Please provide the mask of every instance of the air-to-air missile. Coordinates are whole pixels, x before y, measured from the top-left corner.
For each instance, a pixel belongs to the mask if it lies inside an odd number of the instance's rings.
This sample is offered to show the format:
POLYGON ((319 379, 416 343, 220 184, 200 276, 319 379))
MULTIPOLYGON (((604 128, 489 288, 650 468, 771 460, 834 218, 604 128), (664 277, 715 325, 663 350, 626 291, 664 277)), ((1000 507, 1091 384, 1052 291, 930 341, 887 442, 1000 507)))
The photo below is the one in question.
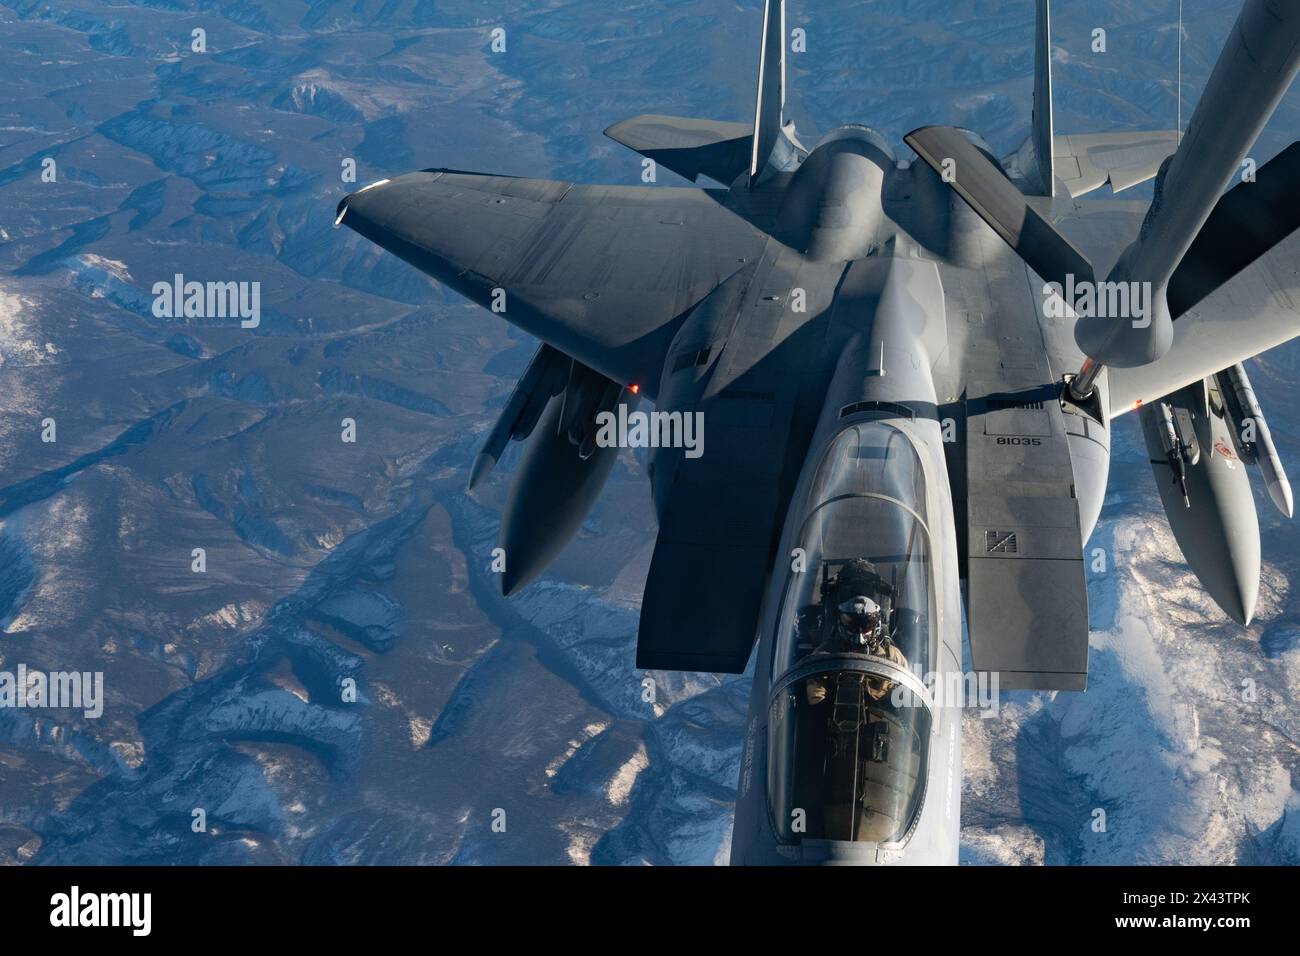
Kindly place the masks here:
POLYGON ((1271 433, 1243 365, 1238 363, 1219 373, 1216 377, 1219 389, 1234 425, 1232 432, 1236 449, 1241 460, 1259 468, 1271 499, 1279 511, 1289 519, 1293 513, 1293 498, 1291 488, 1272 438, 1271 433))
POLYGON ((475 460, 468 486, 473 489, 490 473, 511 440, 529 442, 514 480, 501 524, 500 545, 505 555, 505 569, 501 576, 503 593, 509 596, 533 580, 568 544, 593 506, 617 458, 618 447, 598 447, 596 421, 601 412, 613 411, 620 401, 631 406, 639 400, 633 392, 544 344, 533 357, 475 460))

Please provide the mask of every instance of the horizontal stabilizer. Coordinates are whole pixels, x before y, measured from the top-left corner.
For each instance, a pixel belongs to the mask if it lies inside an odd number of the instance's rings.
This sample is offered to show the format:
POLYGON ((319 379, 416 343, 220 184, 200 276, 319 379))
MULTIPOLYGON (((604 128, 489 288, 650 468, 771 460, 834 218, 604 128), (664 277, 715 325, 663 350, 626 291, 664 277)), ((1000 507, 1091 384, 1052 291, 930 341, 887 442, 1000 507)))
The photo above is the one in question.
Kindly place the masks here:
POLYGON ((913 131, 904 138, 923 160, 948 181, 956 193, 1043 279, 1065 286, 1072 275, 1075 285, 1093 280, 1093 267, 1077 249, 1031 206, 1026 196, 1013 184, 1000 167, 972 143, 962 131, 951 127, 930 126, 913 131))
POLYGON ((1178 143, 1178 133, 1174 131, 1158 131, 1063 135, 1054 137, 1055 174, 1068 190, 1072 198, 1089 193, 1109 183, 1113 192, 1117 193, 1154 178, 1164 160, 1174 152, 1178 143))
POLYGON ((751 158, 752 125, 741 123, 648 114, 643 114, 617 123, 605 130, 605 135, 693 182, 702 174, 728 186, 749 167, 751 158))

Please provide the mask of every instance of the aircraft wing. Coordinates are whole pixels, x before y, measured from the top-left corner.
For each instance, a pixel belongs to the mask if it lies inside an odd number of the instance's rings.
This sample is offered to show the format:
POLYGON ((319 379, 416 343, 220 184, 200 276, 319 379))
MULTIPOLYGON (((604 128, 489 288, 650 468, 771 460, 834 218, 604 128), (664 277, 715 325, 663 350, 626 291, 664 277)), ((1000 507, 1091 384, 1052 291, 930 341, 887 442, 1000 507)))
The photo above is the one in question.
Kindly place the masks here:
POLYGON ((1108 183, 1116 193, 1153 178, 1164 160, 1174 152, 1178 143, 1178 131, 1128 132, 1058 135, 1053 140, 1055 176, 1065 184, 1072 198, 1095 190, 1108 183))
POLYGON ((637 386, 653 400, 677 319, 762 250, 766 237, 715 201, 706 189, 588 185, 433 169, 374 184, 346 197, 339 205, 337 220, 482 306, 618 383, 637 386))

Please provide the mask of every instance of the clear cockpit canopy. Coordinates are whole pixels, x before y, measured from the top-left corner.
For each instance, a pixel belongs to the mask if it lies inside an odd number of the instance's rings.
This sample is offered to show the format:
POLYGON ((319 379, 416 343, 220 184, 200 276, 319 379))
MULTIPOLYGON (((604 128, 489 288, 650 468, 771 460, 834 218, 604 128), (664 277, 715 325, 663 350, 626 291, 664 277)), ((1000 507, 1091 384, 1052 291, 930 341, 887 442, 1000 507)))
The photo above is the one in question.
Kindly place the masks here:
POLYGON ((772 661, 773 694, 769 719, 769 803, 777 835, 784 843, 815 839, 888 843, 900 841, 913 823, 923 793, 930 721, 923 681, 934 653, 930 623, 933 591, 925 473, 914 443, 902 430, 879 421, 849 426, 830 444, 807 499, 809 511, 800 535, 784 595, 772 661))
POLYGON ((868 422, 846 428, 827 450, 808 499, 810 510, 794 547, 802 550, 791 561, 771 671, 774 682, 814 656, 841 653, 884 659, 923 678, 930 664, 931 553, 927 526, 925 474, 915 447, 904 432, 881 422, 868 422), (882 632, 874 645, 855 644, 842 626, 840 608, 857 598, 866 598, 880 609, 882 632))
POLYGON ((925 789, 931 716, 928 708, 914 700, 896 698, 890 681, 851 664, 840 669, 820 671, 783 683, 770 704, 769 722, 768 799, 773 827, 780 843, 795 844, 808 840, 894 844, 904 841, 918 815, 925 789))

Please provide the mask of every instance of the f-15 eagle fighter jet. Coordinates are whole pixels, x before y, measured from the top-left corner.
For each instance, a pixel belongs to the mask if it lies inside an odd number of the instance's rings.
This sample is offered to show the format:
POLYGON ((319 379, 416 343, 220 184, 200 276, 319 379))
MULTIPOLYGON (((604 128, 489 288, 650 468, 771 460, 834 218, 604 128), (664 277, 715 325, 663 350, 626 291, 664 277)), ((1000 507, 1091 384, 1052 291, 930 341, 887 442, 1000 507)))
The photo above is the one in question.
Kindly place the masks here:
POLYGON ((1139 415, 1165 508, 1184 557, 1223 612, 1244 625, 1254 613, 1260 574, 1259 528, 1247 475, 1253 470, 1288 517, 1292 494, 1242 362, 1299 333, 1300 142, 1242 178, 1243 162, 1300 65, 1300 0, 1246 0, 1185 132, 1058 132, 1053 123, 1049 2, 1039 0, 1031 132, 1023 147, 1000 161, 976 131, 928 125, 894 144, 866 125, 845 125, 806 147, 786 119, 785 4, 767 0, 753 123, 644 114, 614 124, 608 136, 704 188, 588 185, 432 168, 366 187, 341 201, 338 221, 542 341, 472 469, 471 487, 488 473, 510 441, 527 442, 501 526, 506 595, 531 582, 570 540, 599 494, 619 450, 605 426, 647 399, 658 413, 649 474, 660 528, 642 599, 636 667, 738 673, 755 658, 732 844, 733 863, 956 863, 960 799, 960 710, 936 699, 947 675, 962 675, 963 609, 973 670, 998 677, 998 687, 1084 691, 1090 634, 1083 553, 1107 491, 1111 421, 1130 412, 1139 415), (1144 216, 1114 199, 1072 200, 1108 184, 1116 192, 1154 177, 1154 199, 1144 216), (677 433, 688 419, 707 428, 707 442, 688 449, 677 433))

